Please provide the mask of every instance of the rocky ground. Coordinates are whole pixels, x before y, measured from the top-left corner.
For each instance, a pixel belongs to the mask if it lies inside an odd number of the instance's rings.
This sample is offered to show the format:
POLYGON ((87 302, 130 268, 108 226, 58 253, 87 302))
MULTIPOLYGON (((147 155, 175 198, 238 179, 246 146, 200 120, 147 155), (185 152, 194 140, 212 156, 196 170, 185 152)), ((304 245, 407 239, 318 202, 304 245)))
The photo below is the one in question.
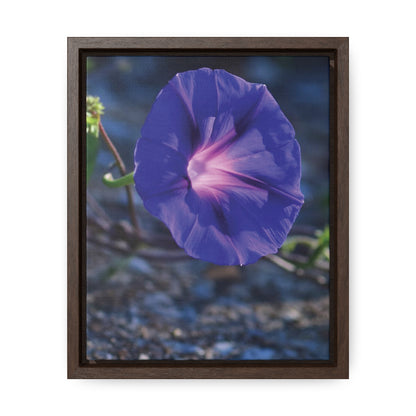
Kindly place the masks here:
POLYGON ((87 346, 87 360, 125 360, 202 359, 267 360, 271 359, 310 360, 328 359, 328 342, 329 308, 328 286, 306 278, 297 277, 264 260, 245 267, 233 267, 217 266, 192 259, 174 263, 155 264, 136 257, 124 259, 93 245, 88 245, 87 346))

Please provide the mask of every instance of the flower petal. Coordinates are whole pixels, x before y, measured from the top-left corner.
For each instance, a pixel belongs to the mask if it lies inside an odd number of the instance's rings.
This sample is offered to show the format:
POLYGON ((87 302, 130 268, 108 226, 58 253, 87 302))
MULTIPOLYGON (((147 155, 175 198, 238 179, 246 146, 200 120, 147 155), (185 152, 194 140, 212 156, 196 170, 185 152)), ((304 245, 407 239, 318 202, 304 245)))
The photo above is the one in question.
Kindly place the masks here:
POLYGON ((291 227, 302 205, 300 202, 290 201, 284 196, 256 188, 249 189, 241 187, 234 187, 230 189, 224 189, 208 196, 203 196, 198 212, 203 212, 205 221, 198 221, 194 227, 199 237, 190 239, 184 247, 189 254, 217 264, 238 264, 243 265, 253 263, 264 255, 277 252, 284 242, 291 227), (221 240, 219 253, 216 251, 219 239, 221 240), (210 232, 203 230, 208 227, 210 232), (223 250, 225 255, 220 255, 223 250))
POLYGON ((230 195, 228 204, 223 203, 224 211, 224 216, 229 227, 229 233, 236 249, 239 254, 240 264, 247 264, 255 262, 264 255, 277 252, 286 239, 292 225, 297 216, 302 204, 295 202, 288 204, 287 199, 278 194, 269 193, 267 202, 261 207, 246 200, 242 200, 235 195, 230 195))
POLYGON ((223 150, 224 156, 232 167, 232 170, 250 178, 255 179, 264 183, 275 189, 279 189, 291 195, 297 199, 303 201, 303 196, 300 190, 300 179, 301 175, 300 156, 300 149, 298 143, 294 138, 278 146, 271 145, 265 141, 264 137, 257 128, 249 127, 241 137, 228 148, 223 150))
POLYGON ((146 119, 141 131, 141 137, 170 147, 188 157, 192 152, 192 141, 195 134, 195 127, 192 121, 192 117, 189 113, 183 101, 169 84, 158 95, 146 119))
POLYGON ((138 141, 135 151, 135 161, 136 167, 134 175, 136 188, 143 201, 158 194, 168 193, 179 188, 188 188, 189 184, 186 171, 188 162, 186 158, 180 153, 174 150, 164 143, 143 137, 138 141))
POLYGON ((182 187, 167 193, 156 194, 143 201, 145 208, 152 214, 164 222, 169 229, 174 239, 179 246, 183 247, 197 217, 197 215, 188 202, 189 190, 186 188, 182 187))
POLYGON ((230 237, 227 232, 227 225, 222 212, 216 204, 212 204, 209 200, 203 199, 194 194, 196 205, 193 206, 197 211, 195 219, 187 238, 184 242, 183 247, 189 255, 200 259, 222 265, 239 264, 239 259, 230 237))
POLYGON ((182 101, 187 110, 193 126, 192 146, 194 151, 200 146, 210 139, 214 122, 218 112, 216 81, 214 73, 211 69, 205 68, 200 69, 177 74, 169 83, 167 88, 171 87, 182 101))
POLYGON ((283 243, 303 203, 303 196, 300 190, 300 151, 293 128, 264 84, 250 83, 223 70, 203 69, 177 74, 159 94, 142 129, 142 137, 137 143, 135 155, 135 178, 136 188, 149 212, 162 220, 169 228, 175 241, 191 256, 218 264, 247 264, 257 261, 260 257, 277 251, 283 243))

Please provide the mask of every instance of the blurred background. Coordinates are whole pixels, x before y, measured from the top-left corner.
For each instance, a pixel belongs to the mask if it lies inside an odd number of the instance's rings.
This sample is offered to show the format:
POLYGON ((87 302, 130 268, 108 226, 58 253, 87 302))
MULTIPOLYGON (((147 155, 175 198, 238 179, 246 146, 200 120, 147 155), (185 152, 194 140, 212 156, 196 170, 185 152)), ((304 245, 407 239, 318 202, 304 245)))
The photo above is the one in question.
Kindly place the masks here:
MULTIPOLYGON (((203 67, 224 69, 250 82, 265 83, 295 129, 302 153, 302 191, 305 197, 305 203, 285 244, 277 256, 271 256, 246 267, 218 266, 187 257, 164 257, 158 247, 147 248, 144 244, 133 244, 125 188, 109 189, 102 182, 102 177, 107 171, 114 170, 114 157, 101 139, 94 169, 87 186, 87 360, 207 359, 266 360, 324 360, 329 358, 329 103, 329 63, 327 57, 247 57, 99 56, 87 58, 87 95, 99 97, 105 108, 101 122, 123 159, 128 172, 133 170, 133 151, 145 119, 157 94, 176 73, 203 67)), ((134 190, 134 202, 141 228, 169 239, 169 232, 161 222, 146 212, 134 190)))

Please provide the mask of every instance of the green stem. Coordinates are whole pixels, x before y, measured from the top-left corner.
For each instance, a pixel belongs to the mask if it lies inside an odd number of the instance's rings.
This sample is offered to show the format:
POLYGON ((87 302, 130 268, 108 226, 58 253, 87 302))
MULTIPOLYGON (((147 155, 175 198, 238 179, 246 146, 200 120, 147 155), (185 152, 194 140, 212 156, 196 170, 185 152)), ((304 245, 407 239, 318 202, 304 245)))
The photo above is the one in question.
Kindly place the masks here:
POLYGON ((134 172, 130 173, 117 179, 114 179, 112 174, 110 173, 105 174, 102 179, 104 184, 109 187, 112 188, 123 187, 129 185, 134 184, 134 172))
MULTIPOLYGON (((107 134, 100 120, 99 127, 100 133, 109 149, 112 153, 118 166, 121 175, 126 175, 127 173, 124 163, 116 148, 107 134)), ((133 197, 132 187, 128 185, 125 187, 128 201, 128 205, 130 214, 131 221, 138 235, 141 234, 139 225, 136 216, 133 197)), ((111 182, 110 177, 108 182, 111 182)))

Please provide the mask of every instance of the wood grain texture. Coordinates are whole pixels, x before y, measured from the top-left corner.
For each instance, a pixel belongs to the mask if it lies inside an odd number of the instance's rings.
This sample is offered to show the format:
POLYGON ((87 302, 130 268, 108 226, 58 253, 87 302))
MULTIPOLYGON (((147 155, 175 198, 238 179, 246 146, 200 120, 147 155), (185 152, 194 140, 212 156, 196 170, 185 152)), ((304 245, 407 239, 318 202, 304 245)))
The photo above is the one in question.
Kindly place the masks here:
POLYGON ((345 379, 349 377, 349 66, 349 44, 347 39, 339 45, 337 52, 337 152, 336 156, 337 166, 336 172, 337 196, 336 228, 337 232, 336 250, 335 254, 337 258, 336 279, 337 277, 337 326, 338 330, 337 335, 337 342, 338 364, 345 379))
POLYGON ((84 38, 68 38, 70 42, 80 49, 109 49, 113 51, 116 49, 130 49, 139 51, 152 49, 173 50, 171 49, 219 50, 229 49, 234 51, 237 50, 268 50, 272 51, 279 50, 303 50, 306 52, 316 49, 323 50, 338 50, 347 40, 347 38, 322 38, 288 37, 272 38, 256 37, 250 38, 240 37, 228 38, 212 37, 200 38, 188 37, 166 38, 153 37, 145 38, 127 38, 122 37, 118 38, 84 38))
POLYGON ((80 106, 79 87, 79 49, 76 42, 68 40, 67 69, 67 139, 67 211, 68 215, 67 226, 67 320, 67 346, 68 368, 68 378, 73 377, 80 365, 80 270, 80 188, 80 153, 81 149, 79 139, 79 110, 80 106))
POLYGON ((349 378, 348 306, 348 264, 349 260, 348 247, 349 216, 348 203, 348 174, 349 170, 348 153, 348 90, 348 38, 68 38, 68 116, 67 120, 68 142, 68 276, 67 303, 68 313, 68 378, 232 378, 349 378), (327 55, 330 59, 330 89, 331 93, 330 114, 330 222, 331 226, 330 337, 330 359, 326 361, 303 361, 298 362, 278 361, 235 361, 231 362, 203 361, 124 362, 119 361, 87 363, 84 356, 83 337, 85 330, 85 234, 83 216, 85 209, 84 205, 85 179, 82 172, 83 149, 81 142, 83 121, 80 116, 85 113, 83 90, 85 86, 81 72, 82 55, 88 52, 110 54, 124 53, 139 54, 223 54, 228 55, 255 54, 265 54, 327 55))

